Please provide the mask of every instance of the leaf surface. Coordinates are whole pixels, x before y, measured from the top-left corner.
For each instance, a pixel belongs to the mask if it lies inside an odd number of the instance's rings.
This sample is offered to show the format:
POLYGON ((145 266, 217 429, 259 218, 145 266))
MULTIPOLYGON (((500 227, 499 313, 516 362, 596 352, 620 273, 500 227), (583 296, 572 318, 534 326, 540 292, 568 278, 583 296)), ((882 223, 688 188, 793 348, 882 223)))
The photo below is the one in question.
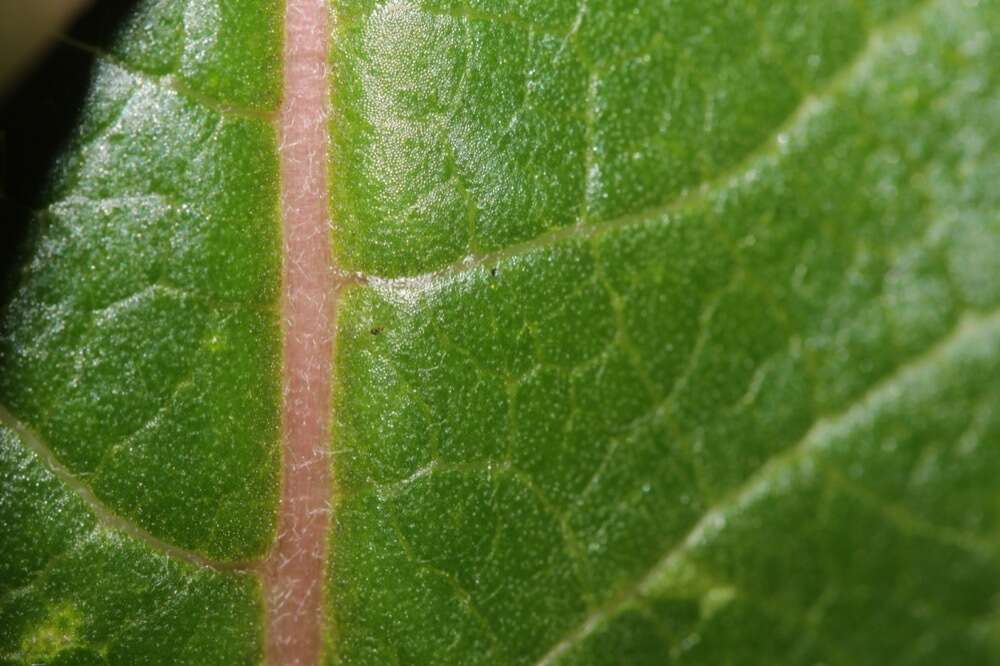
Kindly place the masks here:
POLYGON ((997 661, 998 467, 1000 356, 1000 227, 997 223, 998 43, 989 35, 1000 19, 997 3, 932 2, 639 3, 339 2, 333 61, 333 243, 341 265, 371 277, 346 293, 339 313, 329 607, 335 630, 330 663, 697 664, 977 664, 997 661))
POLYGON ((1000 231, 1000 5, 994 0, 613 2, 609 0, 330 0, 328 143, 295 154, 288 125, 322 120, 322 105, 290 111, 283 1, 144 0, 103 40, 68 38, 96 60, 79 127, 52 168, 0 318, 0 663, 293 664, 387 664, 992 664, 1000 656, 1000 231), (306 155, 304 172, 326 165, 330 191, 308 190, 330 213, 331 291, 315 301, 333 311, 331 395, 330 486, 307 491, 331 504, 324 573, 301 584, 324 595, 322 623, 287 618, 276 576, 314 575, 282 563, 289 485, 304 482, 289 446, 289 379, 311 360, 289 361, 289 340, 331 346, 289 318, 290 275, 304 258, 291 248, 290 155, 306 155), (284 624, 320 627, 323 655, 298 647, 284 624))
POLYGON ((0 420, 4 425, 0 464, 0 663, 240 664, 261 662, 263 638, 261 587, 249 564, 267 554, 274 536, 279 486, 280 324, 278 316, 281 265, 276 132, 271 121, 281 97, 281 8, 278 2, 163 2, 141 2, 105 47, 70 40, 78 58, 94 57, 90 88, 79 122, 43 193, 0 323, 0 420))

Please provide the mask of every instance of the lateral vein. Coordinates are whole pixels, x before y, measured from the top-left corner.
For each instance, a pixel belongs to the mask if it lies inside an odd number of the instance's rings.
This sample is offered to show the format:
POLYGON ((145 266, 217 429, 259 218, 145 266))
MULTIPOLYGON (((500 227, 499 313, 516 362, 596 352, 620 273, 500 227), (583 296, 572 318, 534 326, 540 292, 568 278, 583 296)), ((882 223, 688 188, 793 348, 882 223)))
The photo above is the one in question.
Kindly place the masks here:
POLYGON ((816 420, 803 437, 791 446, 781 450, 764 463, 744 482, 721 501, 703 513, 686 534, 655 562, 649 570, 621 595, 588 616, 561 640, 552 646, 535 666, 550 666, 593 633, 603 622, 611 618, 633 601, 656 593, 660 581, 672 571, 681 566, 689 553, 725 523, 727 514, 754 501, 762 493, 767 491, 777 477, 797 463, 823 450, 828 444, 827 434, 850 423, 854 419, 862 417, 878 404, 896 397, 901 386, 920 379, 920 375, 943 362, 975 338, 985 336, 1000 337, 1000 310, 965 316, 953 329, 920 355, 905 362, 889 375, 871 387, 839 412, 816 420))
POLYGON ((608 220, 584 222, 556 228, 533 237, 484 254, 467 256, 436 270, 416 275, 390 276, 362 275, 364 281, 384 291, 421 291, 441 284, 478 268, 494 266, 504 261, 574 239, 585 240, 605 234, 653 222, 668 215, 692 209, 702 203, 714 193, 753 174, 757 165, 783 148, 782 138, 793 134, 824 108, 824 104, 851 82, 880 51, 891 37, 917 20, 941 0, 923 0, 915 6, 872 31, 865 45, 821 88, 805 96, 798 105, 772 133, 753 150, 735 164, 718 175, 683 191, 670 201, 608 220))
POLYGON ((177 560, 200 567, 221 571, 256 571, 261 563, 254 561, 230 562, 215 560, 196 552, 169 543, 153 535, 124 517, 113 512, 95 493, 92 488, 74 474, 60 462, 54 451, 47 445, 39 434, 11 413, 6 406, 0 404, 0 423, 13 430, 23 445, 40 459, 41 463, 67 487, 81 498, 102 525, 109 529, 116 530, 144 543, 153 549, 177 560))

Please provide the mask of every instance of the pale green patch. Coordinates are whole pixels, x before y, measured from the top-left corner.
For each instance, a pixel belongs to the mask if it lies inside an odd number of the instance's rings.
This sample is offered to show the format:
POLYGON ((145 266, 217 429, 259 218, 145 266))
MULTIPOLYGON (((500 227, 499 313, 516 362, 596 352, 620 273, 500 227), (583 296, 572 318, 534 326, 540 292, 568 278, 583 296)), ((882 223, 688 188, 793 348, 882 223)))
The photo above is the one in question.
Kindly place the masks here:
POLYGON ((53 659, 60 653, 77 644, 80 638, 80 632, 84 622, 79 610, 69 603, 61 603, 51 608, 48 614, 42 622, 29 628, 21 643, 21 658, 28 663, 43 663, 53 659))

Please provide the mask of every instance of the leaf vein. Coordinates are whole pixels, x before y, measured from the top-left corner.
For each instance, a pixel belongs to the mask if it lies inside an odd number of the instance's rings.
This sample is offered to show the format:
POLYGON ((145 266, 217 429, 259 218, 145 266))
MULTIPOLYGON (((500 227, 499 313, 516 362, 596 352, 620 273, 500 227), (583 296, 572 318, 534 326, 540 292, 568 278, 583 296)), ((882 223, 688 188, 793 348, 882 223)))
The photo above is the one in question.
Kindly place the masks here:
POLYGON ((363 276, 368 283, 383 291, 420 292, 478 268, 495 266, 503 261, 574 239, 587 239, 656 221, 660 218, 697 207, 712 195, 755 174, 758 163, 777 156, 784 148, 781 138, 797 132, 825 108, 826 104, 851 82, 885 48, 887 38, 905 29, 942 0, 923 0, 917 5, 870 32, 864 46, 818 90, 804 97, 800 102, 767 138, 735 164, 718 175, 684 190, 680 195, 665 203, 604 221, 586 221, 550 230, 532 238, 483 254, 467 256, 444 267, 421 274, 392 277, 373 275, 363 276))
POLYGON ((614 616, 630 603, 654 593, 660 579, 684 561, 687 553, 701 543, 727 513, 754 500, 760 493, 767 490, 775 477, 795 464, 822 450, 824 443, 823 435, 831 429, 867 412, 881 401, 892 398, 900 387, 945 360, 971 338, 988 335, 1000 339, 1000 308, 981 315, 969 315, 938 341, 921 354, 901 364, 889 375, 874 385, 836 414, 817 419, 798 442, 778 452, 765 462, 740 486, 704 513, 682 539, 674 544, 643 576, 622 595, 586 618, 561 640, 555 644, 536 662, 536 666, 550 666, 593 633, 603 622, 614 616))
POLYGON ((41 464, 68 488, 83 500, 100 524, 110 529, 123 533, 172 558, 198 567, 222 571, 247 571, 256 569, 257 562, 228 562, 213 560, 199 553, 185 549, 161 540, 113 511, 101 501, 90 487, 75 475, 59 461, 54 451, 28 426, 15 417, 6 406, 0 404, 0 424, 9 428, 17 435, 20 442, 40 460, 41 464))

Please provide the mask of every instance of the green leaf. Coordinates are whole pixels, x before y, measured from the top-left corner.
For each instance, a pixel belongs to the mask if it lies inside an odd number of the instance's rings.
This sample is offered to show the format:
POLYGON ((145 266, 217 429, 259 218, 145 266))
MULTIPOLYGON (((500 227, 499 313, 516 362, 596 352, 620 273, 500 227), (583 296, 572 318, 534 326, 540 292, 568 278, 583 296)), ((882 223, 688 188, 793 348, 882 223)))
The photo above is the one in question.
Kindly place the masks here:
MULTIPOLYGON (((1000 155, 1000 4, 995 0, 773 1, 331 0, 329 206, 336 312, 330 451, 332 486, 325 580, 321 662, 333 664, 989 664, 1000 661, 1000 155)), ((283 7, 281 0, 144 0, 106 45, 73 42, 98 56, 79 128, 52 170, 0 320, 0 663, 291 664, 298 648, 276 649, 267 564, 277 538, 283 467, 282 345, 302 333, 280 316, 284 274, 298 257, 282 257, 279 162, 283 7)))
POLYGON ((334 503, 328 607, 335 631, 330 663, 593 664, 986 664, 1000 660, 1000 401, 1000 151, 1000 6, 995 2, 474 2, 339 2, 334 43, 333 243, 341 266, 368 276, 366 285, 349 287, 340 307, 335 400, 334 503))
POLYGON ((274 539, 280 463, 280 237, 276 131, 270 121, 280 100, 281 7, 277 1, 232 3, 147 1, 123 25, 106 51, 79 44, 98 53, 80 123, 50 178, 0 322, 0 420, 4 424, 0 462, 0 664, 251 664, 261 660, 263 600, 259 578, 242 563, 261 559, 274 539))
POLYGON ((75 483, 66 483, 41 464, 31 436, 0 425, 0 474, 4 484, 0 502, 2 558, 0 562, 0 664, 91 664, 108 663, 179 664, 224 664, 255 663, 260 649, 258 618, 260 611, 259 585, 250 574, 233 572, 224 575, 198 562, 187 561, 172 551, 154 552, 142 541, 104 516, 97 517, 82 498, 90 496, 75 483))

